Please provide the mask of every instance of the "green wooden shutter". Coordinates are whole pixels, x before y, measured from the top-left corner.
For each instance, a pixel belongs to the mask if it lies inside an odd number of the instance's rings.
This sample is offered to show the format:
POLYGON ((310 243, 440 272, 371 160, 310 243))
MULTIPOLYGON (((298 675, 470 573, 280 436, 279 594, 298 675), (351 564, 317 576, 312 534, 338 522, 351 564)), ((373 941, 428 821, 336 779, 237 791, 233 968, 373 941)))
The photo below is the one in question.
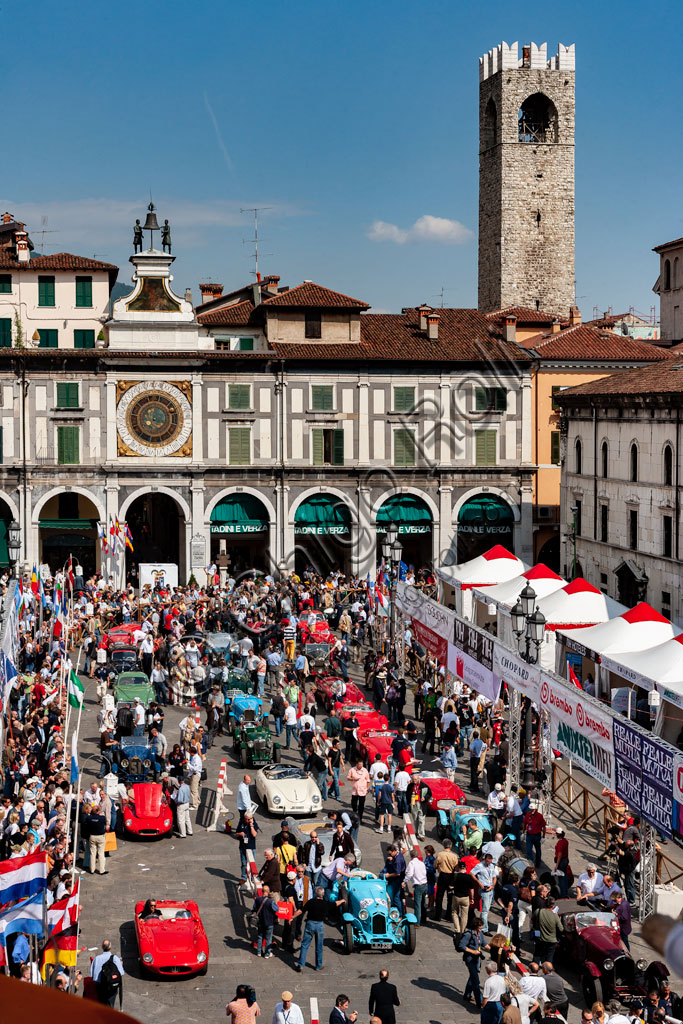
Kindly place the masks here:
POLYGON ((250 385, 246 384, 229 384, 229 408, 232 410, 246 410, 250 409, 250 385))
POLYGON ((74 426, 59 426, 57 430, 58 463, 62 465, 79 463, 79 428, 74 426))
POLYGON ((0 274, 0 293, 11 293, 12 289, 12 278, 11 274, 0 274))
POLYGON ((475 411, 480 412, 486 412, 489 407, 488 398, 486 388, 482 387, 475 387, 475 411))
POLYGON ((11 318, 0 318, 0 347, 11 347, 12 343, 12 322, 11 318))
POLYGON ((394 412, 410 412, 414 410, 415 402, 415 388, 408 386, 398 386, 394 388, 394 412))
POLYGON ((55 278, 52 276, 39 276, 38 280, 39 290, 38 306, 55 306, 55 278))
POLYGON ((394 432, 394 464, 397 466, 415 466, 415 436, 413 431, 406 429, 399 429, 394 432))
POLYGON ((39 332, 40 337, 39 348, 58 348, 58 329, 52 329, 40 328, 39 332))
POLYGON ((238 347, 240 351, 254 351, 254 341, 253 337, 240 337, 238 340, 238 347))
POLYGON ((332 385, 312 385, 311 393, 312 405, 312 409, 316 411, 332 411, 334 408, 334 394, 332 385))
POLYGON ((79 408, 79 386, 77 382, 69 383, 57 383, 57 408, 79 408))
POLYGON ((92 307, 92 277, 76 276, 76 307, 92 307))
POLYGON ((324 430, 316 428, 312 430, 312 436, 313 456, 312 461, 313 465, 320 466, 324 464, 324 430))
POLYGON ((333 465, 344 465, 344 429, 335 429, 333 432, 333 465))
POLYGON ((551 431, 551 463, 555 465, 560 465, 560 431, 551 431))
POLYGON ((78 349, 91 349, 95 347, 95 332, 91 329, 74 329, 74 347, 78 349))
POLYGON ((492 430, 480 430, 475 432, 475 464, 479 466, 492 465, 496 465, 496 431, 492 430))
POLYGON ((248 465, 251 461, 251 448, 250 444, 251 438, 251 432, 250 428, 237 427, 229 428, 229 464, 234 465, 248 465))
POLYGON ((497 387, 495 390, 495 411, 500 412, 507 412, 507 389, 502 387, 497 387))

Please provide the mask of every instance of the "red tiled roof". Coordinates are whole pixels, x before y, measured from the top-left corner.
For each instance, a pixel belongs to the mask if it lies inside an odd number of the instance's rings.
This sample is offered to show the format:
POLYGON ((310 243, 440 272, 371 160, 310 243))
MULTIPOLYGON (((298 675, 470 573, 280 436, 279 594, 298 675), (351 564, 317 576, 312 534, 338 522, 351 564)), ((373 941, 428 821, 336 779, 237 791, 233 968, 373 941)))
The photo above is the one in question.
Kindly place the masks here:
POLYGON ((641 341, 604 329, 583 324, 564 329, 557 333, 543 333, 527 339, 524 343, 525 347, 538 353, 540 359, 574 361, 597 361, 652 362, 668 358, 661 349, 649 343, 641 341))
POLYGON ((263 306, 294 307, 345 308, 360 309, 370 309, 369 304, 361 300, 355 299, 312 282, 304 282, 304 283, 265 300, 263 306))
POLYGON ((20 262, 5 252, 0 251, 0 267, 23 271, 58 270, 95 270, 118 271, 118 267, 112 264, 63 252, 45 256, 32 257, 28 262, 20 262))
POLYGON ((201 313, 196 314, 198 321, 205 326, 244 326, 250 323, 255 310, 253 302, 247 300, 242 302, 201 313))
POLYGON ((679 359, 673 363, 671 359, 665 359, 647 367, 638 367, 627 371, 614 374, 564 390, 555 396, 557 401, 563 405, 571 405, 572 398, 578 401, 595 396, 613 396, 654 395, 669 393, 683 395, 683 362, 679 359))
POLYGON ((669 248, 683 245, 683 238, 680 238, 664 243, 663 243, 658 246, 654 247, 652 251, 656 252, 660 252, 669 248))
POLYGON ((486 318, 502 323, 506 316, 515 316, 520 324, 545 324, 550 325, 557 319, 554 314, 547 313, 543 311, 528 307, 518 306, 511 305, 499 310, 492 311, 486 314, 486 318))

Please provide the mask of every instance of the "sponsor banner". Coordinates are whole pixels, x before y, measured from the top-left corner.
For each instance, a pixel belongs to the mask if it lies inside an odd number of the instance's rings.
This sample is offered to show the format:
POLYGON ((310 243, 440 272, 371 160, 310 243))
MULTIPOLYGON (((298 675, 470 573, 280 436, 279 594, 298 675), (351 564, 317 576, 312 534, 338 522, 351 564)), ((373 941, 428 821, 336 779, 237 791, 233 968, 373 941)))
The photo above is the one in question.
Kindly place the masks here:
POLYGON ((641 816, 669 839, 672 835, 674 768, 674 752, 648 736, 642 738, 642 784, 641 816))
POLYGON ((637 813, 641 811, 642 745, 642 736, 626 723, 615 719, 613 723, 613 737, 615 760, 615 792, 621 799, 625 801, 631 810, 637 813))
POLYGON ((499 643, 494 643, 493 671, 500 681, 504 681, 511 687, 518 690, 530 698, 533 702, 538 703, 540 696, 540 669, 536 666, 529 664, 499 643))
POLYGON ((635 671, 606 656, 601 656, 600 662, 601 670, 605 669, 623 678, 632 684, 640 687, 648 691, 653 689, 653 682, 635 671))
POLYGON ((673 779, 673 797, 678 803, 683 804, 683 753, 674 754, 673 779))
POLYGON ((500 680, 492 671, 463 651, 452 644, 448 644, 448 670, 472 688, 492 702, 498 699, 500 688, 500 680))
POLYGON ((418 641, 432 653, 436 656, 439 661, 445 664, 447 660, 447 654, 448 642, 417 619, 413 618, 412 623, 415 636, 418 641))
POLYGON ((459 650, 481 665, 491 673, 493 670, 493 660, 494 638, 490 635, 478 629, 461 619, 455 618, 452 643, 459 650))
POLYGON ((294 531, 296 535, 344 535, 350 532, 349 526, 342 524, 327 524, 323 525, 295 525, 294 531))
POLYGON ((571 760, 575 766, 585 772, 610 789, 614 789, 614 759, 613 754, 581 731, 556 717, 551 717, 551 743, 553 748, 557 749, 571 760))
POLYGON ((664 684, 657 684, 656 688, 660 694, 663 700, 665 700, 677 707, 683 709, 683 694, 669 689, 664 684))
POLYGON ((396 603, 398 608, 413 619, 417 620, 445 641, 451 641, 453 632, 454 612, 435 601, 424 596, 420 590, 400 580, 397 585, 396 603))
POLYGON ((571 651, 589 659, 597 663, 601 663, 601 655, 594 651, 586 647, 576 640, 567 636, 558 630, 556 633, 556 637, 559 644, 564 646, 567 651, 571 651))
POLYGON ((614 790, 615 782, 614 751, 612 730, 613 720, 611 716, 602 712, 598 704, 593 704, 583 692, 558 681, 543 673, 540 686, 540 707, 549 713, 551 720, 551 733, 552 745, 572 760, 577 766, 609 788, 614 790))

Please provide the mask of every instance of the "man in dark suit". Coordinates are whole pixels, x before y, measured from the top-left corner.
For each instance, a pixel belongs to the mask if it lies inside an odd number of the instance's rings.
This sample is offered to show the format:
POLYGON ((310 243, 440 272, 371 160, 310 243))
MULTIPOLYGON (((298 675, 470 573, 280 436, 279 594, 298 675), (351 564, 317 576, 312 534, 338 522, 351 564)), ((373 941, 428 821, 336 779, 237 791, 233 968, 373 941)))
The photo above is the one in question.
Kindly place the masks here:
POLYGON ((336 997, 335 1005, 330 1014, 329 1020, 329 1024, 355 1024, 358 1014, 355 1010, 347 1016, 346 1012, 349 1006, 349 998, 346 994, 341 994, 336 997))
POLYGON ((394 1007, 401 1005, 398 996, 396 986, 388 982, 389 974, 387 969, 382 969, 379 974, 379 981, 371 986, 369 1001, 369 1012, 379 1018, 383 1024, 396 1024, 396 1020, 394 1007))

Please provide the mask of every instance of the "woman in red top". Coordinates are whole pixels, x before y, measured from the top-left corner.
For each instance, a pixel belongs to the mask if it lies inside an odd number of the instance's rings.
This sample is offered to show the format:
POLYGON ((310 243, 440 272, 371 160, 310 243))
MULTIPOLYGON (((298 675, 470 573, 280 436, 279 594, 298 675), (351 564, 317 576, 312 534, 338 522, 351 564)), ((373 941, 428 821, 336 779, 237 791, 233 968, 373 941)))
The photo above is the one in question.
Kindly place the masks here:
POLYGON ((569 859, 569 845, 563 829, 559 828, 555 831, 558 838, 555 847, 555 853, 554 860, 556 870, 563 872, 562 875, 556 876, 562 898, 567 898, 569 879, 568 881, 569 859))

